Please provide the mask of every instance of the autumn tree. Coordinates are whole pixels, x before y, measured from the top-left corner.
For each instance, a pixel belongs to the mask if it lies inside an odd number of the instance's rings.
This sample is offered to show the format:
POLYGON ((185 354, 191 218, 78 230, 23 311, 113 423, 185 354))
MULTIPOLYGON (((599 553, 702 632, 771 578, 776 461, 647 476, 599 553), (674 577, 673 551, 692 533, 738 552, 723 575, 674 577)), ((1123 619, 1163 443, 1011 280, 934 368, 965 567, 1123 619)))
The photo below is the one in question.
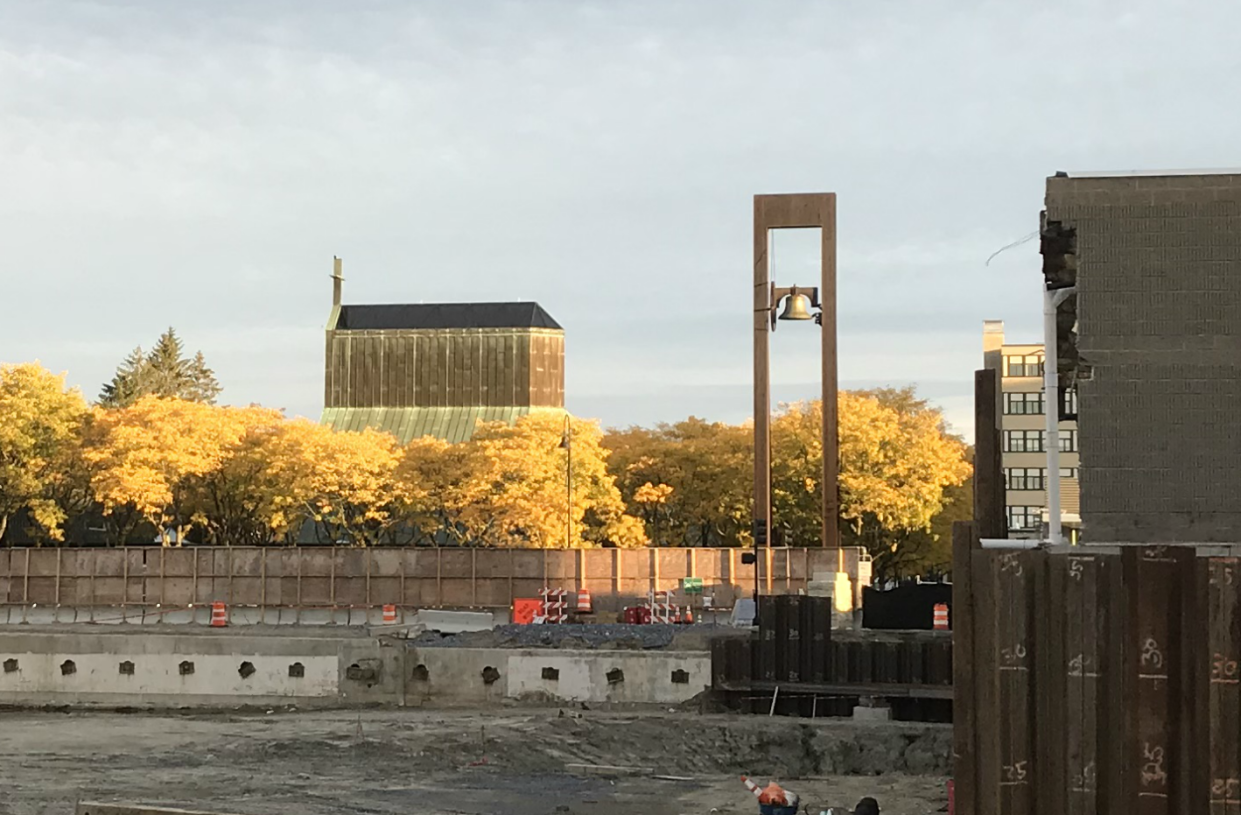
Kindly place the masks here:
POLYGON ((77 389, 66 389, 64 375, 56 376, 37 363, 0 366, 0 542, 6 538, 10 521, 18 512, 26 511, 43 535, 54 540, 60 539, 70 500, 73 496, 74 456, 79 447, 81 432, 88 408, 77 389))
POLYGON ((901 532, 893 536, 893 545, 884 556, 884 576, 900 577, 951 573, 952 567, 952 527, 955 521, 970 521, 973 517, 973 476, 958 485, 945 486, 942 509, 932 518, 929 528, 901 532))
POLYGON ((470 443, 451 444, 441 439, 428 436, 415 439, 403 450, 396 477, 401 516, 414 543, 432 545, 442 541, 450 541, 462 545, 485 538, 489 519, 488 514, 472 511, 480 503, 487 487, 479 476, 481 471, 478 446, 470 443))
MULTIPOLYGON (((962 484, 971 472, 963 442, 947 433, 941 412, 916 397, 912 389, 874 391, 841 392, 839 404, 839 493, 843 544, 865 546, 875 558, 877 574, 889 575, 905 556, 900 546, 910 533, 927 530, 945 505, 945 490, 962 484)), ((821 511, 821 403, 814 401, 785 406, 772 422, 773 516, 778 524, 789 524, 795 545, 818 540, 821 511)))
POLYGON ((631 500, 638 509, 643 520, 653 531, 652 539, 657 547, 661 541, 661 522, 669 517, 668 510, 669 499, 675 491, 672 487, 666 484, 653 484, 647 481, 635 489, 631 500))
POLYGON ((626 501, 646 522, 649 533, 671 545, 707 546, 736 545, 747 540, 751 507, 752 439, 749 427, 709 422, 694 417, 675 424, 661 424, 653 429, 633 428, 609 433, 604 443, 611 452, 609 467, 626 501))
POLYGON ((94 419, 90 440, 83 457, 95 468, 90 484, 106 516, 130 511, 158 528, 164 545, 181 545, 196 520, 195 500, 201 493, 203 481, 220 468, 235 442, 238 426, 227 412, 202 403, 148 396, 126 408, 102 411, 94 419))
POLYGON ((202 527, 207 542, 219 545, 261 545, 295 534, 304 516, 290 494, 294 486, 294 474, 302 471, 300 458, 305 453, 297 444, 288 442, 297 429, 279 411, 252 406, 244 408, 214 408, 224 447, 218 465, 192 481, 189 498, 195 522, 202 527))
POLYGON ((157 396, 209 404, 213 404, 222 390, 213 372, 207 365, 201 351, 186 359, 181 340, 171 326, 157 341, 151 352, 147 355, 140 347, 131 352, 118 368, 112 380, 104 385, 99 400, 101 406, 110 408, 130 406, 145 396, 157 396))
POLYGON ((476 540, 487 545, 559 548, 610 544, 623 547, 643 545, 647 540, 639 520, 626 513, 625 504, 606 466, 608 451, 602 446, 602 432, 595 421, 574 420, 566 437, 564 415, 549 411, 523 416, 512 425, 501 423, 480 424, 469 444, 475 449, 477 488, 472 491, 472 501, 462 509, 461 521, 476 540))
POLYGON ((288 463, 283 473, 289 511, 301 511, 323 531, 331 542, 342 542, 357 546, 372 546, 388 541, 401 521, 401 497, 397 481, 397 469, 401 460, 400 446, 392 435, 368 428, 360 432, 334 431, 330 428, 301 419, 286 424, 281 442, 285 448, 282 454, 288 463))

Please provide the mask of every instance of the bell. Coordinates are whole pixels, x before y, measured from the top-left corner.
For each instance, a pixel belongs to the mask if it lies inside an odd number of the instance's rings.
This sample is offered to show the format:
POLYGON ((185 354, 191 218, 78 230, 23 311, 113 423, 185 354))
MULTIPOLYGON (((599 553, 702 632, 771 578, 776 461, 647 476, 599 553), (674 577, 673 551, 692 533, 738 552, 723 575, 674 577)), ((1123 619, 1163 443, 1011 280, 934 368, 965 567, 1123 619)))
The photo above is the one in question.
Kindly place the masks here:
POLYGON ((787 297, 785 308, 778 318, 780 320, 786 320, 801 321, 814 319, 814 315, 810 311, 810 301, 809 296, 795 292, 787 297))

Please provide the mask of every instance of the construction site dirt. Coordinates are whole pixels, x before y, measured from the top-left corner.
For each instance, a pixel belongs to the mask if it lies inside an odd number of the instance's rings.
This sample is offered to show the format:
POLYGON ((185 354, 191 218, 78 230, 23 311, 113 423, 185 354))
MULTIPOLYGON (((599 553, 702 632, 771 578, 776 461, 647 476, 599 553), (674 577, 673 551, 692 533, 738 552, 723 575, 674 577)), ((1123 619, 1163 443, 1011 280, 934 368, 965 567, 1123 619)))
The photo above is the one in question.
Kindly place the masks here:
POLYGON ((923 815, 944 810, 951 751, 950 727, 898 723, 859 724, 843 720, 705 714, 698 710, 596 711, 573 707, 517 706, 485 712, 415 710, 303 711, 284 709, 206 713, 0 711, 0 815, 69 815, 78 800, 112 801, 252 815, 431 815, 542 815, 549 813, 679 815, 683 813, 754 813, 758 808, 739 781, 740 774, 776 780, 800 794, 812 813, 828 806, 850 807, 866 794, 878 798, 885 813, 923 815))

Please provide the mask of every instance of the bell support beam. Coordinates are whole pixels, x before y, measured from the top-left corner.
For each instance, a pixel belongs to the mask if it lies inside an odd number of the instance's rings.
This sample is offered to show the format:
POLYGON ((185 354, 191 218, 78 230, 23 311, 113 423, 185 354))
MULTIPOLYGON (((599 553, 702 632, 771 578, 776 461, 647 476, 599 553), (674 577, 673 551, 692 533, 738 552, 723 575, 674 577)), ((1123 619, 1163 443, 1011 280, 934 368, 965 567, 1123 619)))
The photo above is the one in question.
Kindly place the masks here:
POLYGON ((838 526, 838 405, 836 290, 836 197, 834 193, 755 195, 754 201, 753 261, 754 373, 754 521, 771 527, 770 367, 769 354, 770 334, 774 328, 775 308, 783 297, 795 293, 809 296, 812 290, 814 303, 820 310, 822 365, 822 444, 823 456, 822 545, 838 549, 838 572, 844 572, 845 567, 838 526), (818 228, 821 234, 821 280, 818 289, 776 288, 771 284, 769 243, 771 229, 818 228))

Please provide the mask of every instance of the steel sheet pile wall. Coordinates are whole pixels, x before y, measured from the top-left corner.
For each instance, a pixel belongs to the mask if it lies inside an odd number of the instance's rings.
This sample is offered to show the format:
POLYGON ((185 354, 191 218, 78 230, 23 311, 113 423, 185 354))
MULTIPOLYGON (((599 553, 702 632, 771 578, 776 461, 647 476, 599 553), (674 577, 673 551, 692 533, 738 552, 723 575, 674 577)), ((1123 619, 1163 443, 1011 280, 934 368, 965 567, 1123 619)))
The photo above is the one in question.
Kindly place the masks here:
MULTIPOLYGON (((840 708, 818 702, 824 699, 855 699, 862 696, 898 700, 952 699, 952 641, 947 634, 881 632, 833 636, 831 598, 788 595, 760 597, 758 629, 751 637, 722 637, 712 640, 713 689, 734 709, 768 713, 774 703, 780 712, 802 715, 823 715, 852 711, 852 702, 840 708)), ((928 718, 943 714, 931 705, 910 718, 928 718)))
MULTIPOLYGON (((542 587, 589 590, 596 598, 595 607, 610 611, 653 590, 675 591, 685 576, 700 577, 717 604, 728 608, 737 596, 749 596, 754 586, 754 566, 743 565, 738 549, 533 550, 452 548, 354 548, 338 547, 268 548, 145 547, 121 549, 0 549, 0 605, 121 606, 181 607, 219 601, 241 606, 315 608, 372 607, 387 604, 416 608, 508 608, 514 598, 536 597, 542 587)), ((760 579, 775 592, 804 590, 815 572, 835 570, 836 550, 812 549, 771 549, 760 563, 760 579)), ((846 550, 848 567, 856 574, 858 550, 846 550)))
POLYGON ((1237 549, 1220 547, 1083 547, 1062 551, 997 552, 980 550, 958 534, 956 583, 956 795, 958 812, 982 815, 1180 813, 1241 813, 1241 673, 1241 615, 1237 611, 1241 572, 1237 549))

